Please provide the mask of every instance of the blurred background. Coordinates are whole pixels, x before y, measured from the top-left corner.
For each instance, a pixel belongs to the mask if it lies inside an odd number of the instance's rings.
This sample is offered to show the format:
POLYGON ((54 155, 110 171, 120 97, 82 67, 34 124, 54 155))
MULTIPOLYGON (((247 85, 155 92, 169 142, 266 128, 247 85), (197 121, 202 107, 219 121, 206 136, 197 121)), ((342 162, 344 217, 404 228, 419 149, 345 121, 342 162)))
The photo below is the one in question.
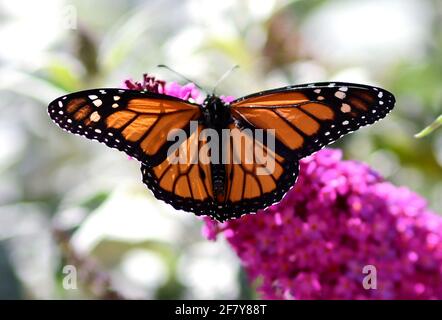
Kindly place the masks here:
POLYGON ((285 85, 309 82, 336 80, 377 85, 393 92, 397 98, 396 108, 385 120, 345 137, 332 146, 343 148, 346 158, 366 162, 395 184, 404 185, 425 196, 434 211, 442 213, 442 130, 417 140, 414 135, 434 120, 442 111, 442 2, 438 0, 348 0, 326 1, 231 0, 215 1, 142 0, 92 1, 48 1, 0 0, 0 298, 6 299, 195 298, 256 298, 255 289, 247 281, 238 260, 222 238, 210 243, 201 236, 202 221, 191 214, 179 212, 155 199, 142 183, 138 161, 128 161, 127 156, 97 143, 63 132, 51 122, 46 112, 47 104, 55 98, 69 92, 98 87, 118 87, 127 78, 139 80, 146 71, 168 81, 179 81, 175 75, 154 66, 163 63, 210 88, 221 75, 235 63, 241 66, 219 88, 218 93, 237 96, 285 85))

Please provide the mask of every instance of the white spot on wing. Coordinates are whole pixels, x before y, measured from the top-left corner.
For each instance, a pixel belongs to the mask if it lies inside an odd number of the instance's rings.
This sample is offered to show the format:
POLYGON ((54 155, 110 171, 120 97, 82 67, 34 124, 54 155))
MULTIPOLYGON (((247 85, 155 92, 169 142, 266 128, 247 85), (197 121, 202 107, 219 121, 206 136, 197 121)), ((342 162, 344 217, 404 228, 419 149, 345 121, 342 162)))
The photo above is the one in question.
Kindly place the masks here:
POLYGON ((341 107, 341 111, 344 113, 347 113, 351 111, 351 106, 345 103, 343 103, 341 107))
POLYGON ((344 99, 346 96, 346 94, 345 93, 341 91, 337 91, 336 93, 335 91, 335 96, 340 99, 344 99))
POLYGON ((99 100, 94 100, 93 103, 95 106, 99 107, 103 104, 102 101, 103 100, 97 99, 99 100))
POLYGON ((94 122, 98 122, 100 119, 101 118, 97 111, 93 112, 90 116, 90 120, 94 122))

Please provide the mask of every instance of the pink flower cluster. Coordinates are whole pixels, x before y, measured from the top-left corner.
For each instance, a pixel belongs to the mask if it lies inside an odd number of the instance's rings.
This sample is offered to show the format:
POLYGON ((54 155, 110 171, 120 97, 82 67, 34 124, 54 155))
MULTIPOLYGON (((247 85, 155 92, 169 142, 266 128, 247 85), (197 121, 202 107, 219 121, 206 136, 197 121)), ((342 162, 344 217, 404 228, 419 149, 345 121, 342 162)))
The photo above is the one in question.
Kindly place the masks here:
MULTIPOLYGON (((145 91, 156 93, 164 94, 175 97, 185 100, 192 100, 197 103, 203 103, 204 98, 197 86, 193 83, 189 83, 184 85, 181 85, 175 82, 168 82, 161 80, 157 79, 153 76, 147 74, 143 74, 143 81, 135 81, 131 79, 125 80, 122 87, 126 89, 145 91)), ((225 102, 232 102, 235 98, 232 96, 227 96, 221 95, 220 98, 225 102)))
MULTIPOLYGON (((221 224, 206 218, 203 232, 208 239, 214 240, 220 234, 224 235, 241 260, 251 281, 259 279, 259 290, 264 298, 275 299, 442 299, 442 218, 427 209, 424 199, 405 188, 400 188, 386 182, 366 165, 351 161, 342 161, 342 153, 338 150, 325 149, 301 162, 300 176, 294 187, 281 202, 263 211, 221 224), (376 270, 376 289, 364 289, 364 278, 369 275, 363 273, 364 266, 373 266, 376 270)), ((123 86, 128 89, 148 91, 201 102, 203 98, 195 85, 191 83, 183 86, 173 82, 168 83, 145 74, 142 82, 126 80, 123 86)), ((222 97, 223 101, 230 102, 234 97, 222 97)))
POLYGON ((154 77, 144 73, 142 82, 129 79, 124 81, 123 87, 127 89, 135 90, 146 91, 163 94, 175 97, 185 100, 193 99, 196 102, 201 102, 202 97, 198 89, 195 84, 189 83, 185 85, 181 85, 175 82, 166 82, 162 80, 159 80, 154 77))
POLYGON ((325 149, 301 162, 300 175, 297 183, 281 202, 263 211, 221 224, 206 218, 203 232, 208 239, 215 239, 218 234, 223 234, 239 257, 251 280, 257 280, 263 298, 272 299, 442 299, 442 218, 427 209, 424 199, 405 188, 395 186, 385 181, 365 164, 352 161, 343 161, 340 150, 325 149), (372 271, 365 275, 362 271, 367 264, 376 267, 376 289, 365 289, 363 285, 364 277, 375 275, 372 271))

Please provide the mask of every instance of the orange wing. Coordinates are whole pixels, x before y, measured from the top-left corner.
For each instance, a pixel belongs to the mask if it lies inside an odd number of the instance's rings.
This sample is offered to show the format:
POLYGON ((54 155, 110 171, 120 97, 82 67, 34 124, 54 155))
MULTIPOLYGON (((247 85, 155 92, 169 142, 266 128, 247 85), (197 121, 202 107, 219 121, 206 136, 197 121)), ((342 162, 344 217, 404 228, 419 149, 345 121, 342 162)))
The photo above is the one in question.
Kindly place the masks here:
POLYGON ((49 105, 48 110, 50 116, 57 125, 66 130, 102 142, 111 147, 116 148, 141 161, 151 164, 158 164, 166 158, 166 152, 173 142, 167 140, 168 133, 174 129, 183 129, 188 130, 189 121, 199 119, 201 115, 199 106, 170 96, 138 91, 117 89, 97 89, 74 93, 55 100, 49 105))
POLYGON ((202 125, 172 154, 157 166, 152 167, 142 163, 143 182, 153 191, 155 197, 170 204, 175 208, 193 212, 198 215, 209 215, 221 222, 247 213, 254 212, 271 204, 280 199, 295 182, 298 171, 298 161, 288 161, 253 138, 248 132, 239 130, 232 123, 229 127, 233 132, 228 143, 225 165, 226 170, 225 193, 221 195, 214 195, 212 181, 212 168, 211 159, 202 149, 207 142, 200 134, 203 127, 202 125), (248 159, 250 153, 246 145, 252 145, 253 159, 248 159), (198 136, 200 140, 197 148, 192 149, 192 145, 197 142, 198 136), (182 163, 174 163, 183 154, 182 163))
POLYGON ((205 215, 212 212, 214 205, 211 168, 210 159, 206 153, 200 151, 207 142, 199 136, 204 127, 200 124, 195 131, 191 132, 187 139, 175 151, 170 153, 164 161, 155 166, 150 166, 143 163, 141 168, 143 176, 143 181, 149 188, 154 193, 155 197, 172 205, 177 209, 181 209, 205 215))
POLYGON ((280 200, 287 191, 293 186, 296 181, 298 173, 298 162, 295 160, 289 160, 278 154, 255 137, 253 131, 238 129, 233 123, 228 127, 231 131, 230 143, 228 145, 226 169, 226 191, 225 196, 216 200, 223 205, 223 209, 216 212, 217 219, 221 221, 253 212, 267 207, 280 200))
POLYGON ((349 132, 376 121, 386 115, 394 106, 394 96, 381 88, 345 83, 319 83, 266 91, 241 98, 230 103, 231 121, 228 127, 230 134, 228 141, 219 142, 223 165, 212 165, 212 155, 201 151, 209 142, 201 133, 204 128, 200 106, 168 96, 137 91, 113 89, 101 89, 78 92, 53 101, 49 106, 49 115, 63 129, 94 139, 125 152, 142 162, 143 181, 153 192, 155 196, 179 209, 193 212, 199 215, 208 215, 222 221, 262 209, 280 200, 296 181, 299 160, 349 132), (168 134, 175 129, 184 129, 187 139, 178 143, 168 140, 168 134), (264 129, 267 138, 257 138, 258 129, 264 129), (199 125, 194 128, 188 124, 193 120, 198 120, 199 125), (212 187, 215 180, 216 188, 212 187))
POLYGON ((393 108, 395 100, 392 94, 380 88, 363 85, 337 82, 338 83, 321 83, 284 88, 266 91, 239 99, 231 103, 231 113, 241 126, 252 128, 273 129, 278 142, 276 152, 299 159, 304 157, 334 141, 343 135, 365 125, 370 124, 382 118, 393 108))

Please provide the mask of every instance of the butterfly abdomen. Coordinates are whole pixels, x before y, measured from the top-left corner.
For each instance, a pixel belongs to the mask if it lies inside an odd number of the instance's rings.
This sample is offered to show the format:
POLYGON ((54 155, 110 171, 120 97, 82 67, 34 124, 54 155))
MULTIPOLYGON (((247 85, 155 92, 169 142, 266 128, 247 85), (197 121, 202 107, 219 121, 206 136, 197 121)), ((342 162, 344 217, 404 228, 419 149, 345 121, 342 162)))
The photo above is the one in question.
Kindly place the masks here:
POLYGON ((214 195, 219 196, 223 196, 225 193, 225 188, 226 174, 225 165, 223 164, 212 164, 213 187, 213 191, 214 195))

